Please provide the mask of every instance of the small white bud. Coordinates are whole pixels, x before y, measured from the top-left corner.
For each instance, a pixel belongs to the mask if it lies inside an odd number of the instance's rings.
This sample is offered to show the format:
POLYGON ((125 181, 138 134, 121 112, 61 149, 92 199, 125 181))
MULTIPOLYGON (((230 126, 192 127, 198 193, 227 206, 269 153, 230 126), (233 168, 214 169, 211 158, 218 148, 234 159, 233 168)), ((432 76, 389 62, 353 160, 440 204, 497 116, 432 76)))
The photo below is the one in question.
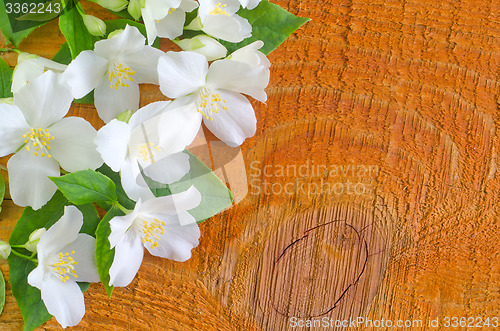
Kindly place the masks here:
POLYGON ((203 55, 207 58, 208 61, 213 61, 225 57, 227 54, 227 49, 219 42, 215 39, 206 35, 199 35, 190 39, 186 39, 175 41, 174 42, 178 45, 185 51, 193 51, 203 55))
POLYGON ((1 258, 6 260, 10 254, 11 252, 11 247, 8 243, 1 240, 0 241, 0 258, 1 258))
POLYGON ((28 241, 25 245, 25 248, 30 251, 34 253, 38 252, 37 251, 37 245, 41 238, 44 233, 45 235, 46 230, 45 228, 41 228, 32 232, 29 237, 28 241))
POLYGON ((130 0, 130 2, 127 9, 128 13, 137 21, 141 16, 141 10, 144 6, 144 4, 140 1, 142 0, 130 0))
POLYGON ((84 15, 83 18, 84 23, 86 27, 90 34, 94 35, 99 37, 105 35, 106 31, 106 24, 100 19, 94 16, 90 15, 84 15))

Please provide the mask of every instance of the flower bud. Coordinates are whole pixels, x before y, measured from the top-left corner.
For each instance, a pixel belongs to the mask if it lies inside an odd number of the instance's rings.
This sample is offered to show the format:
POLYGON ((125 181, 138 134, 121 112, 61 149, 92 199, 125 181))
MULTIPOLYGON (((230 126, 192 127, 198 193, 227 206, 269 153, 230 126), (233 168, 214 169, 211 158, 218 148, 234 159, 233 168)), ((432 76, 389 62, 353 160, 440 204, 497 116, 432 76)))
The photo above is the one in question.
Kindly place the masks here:
POLYGON ((105 8, 115 12, 118 12, 126 8, 128 4, 128 0, 93 0, 93 2, 94 2, 105 8))
POLYGON ((127 9, 128 13, 137 21, 141 16, 141 10, 144 6, 141 2, 141 0, 130 0, 130 2, 127 9))
POLYGON ((32 232, 29 237, 28 241, 25 245, 25 248, 30 251, 34 253, 38 252, 37 251, 37 245, 41 238, 44 233, 45 235, 46 230, 45 228, 41 228, 32 232))
POLYGON ((215 39, 205 35, 199 35, 189 39, 185 39, 174 42, 178 45, 185 51, 193 51, 201 54, 205 56, 209 62, 211 61, 225 57, 227 54, 227 49, 219 42, 215 39))
POLYGON ((1 240, 0 241, 0 258, 1 258, 6 260, 10 254, 11 252, 11 247, 8 243, 1 240))
POLYGON ((106 24, 100 19, 94 16, 90 15, 84 15, 83 18, 84 23, 86 27, 90 34, 94 35, 99 37, 105 35, 106 31, 106 24))

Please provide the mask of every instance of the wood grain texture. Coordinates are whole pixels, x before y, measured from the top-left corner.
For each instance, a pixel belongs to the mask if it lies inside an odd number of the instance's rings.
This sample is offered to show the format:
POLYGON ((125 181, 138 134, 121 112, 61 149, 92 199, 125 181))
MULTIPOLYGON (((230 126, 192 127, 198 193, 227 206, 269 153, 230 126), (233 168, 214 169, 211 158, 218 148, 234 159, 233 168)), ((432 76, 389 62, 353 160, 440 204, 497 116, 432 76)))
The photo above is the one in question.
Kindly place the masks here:
MULTIPOLYGON (((293 13, 313 19, 270 55, 271 76, 267 104, 254 103, 258 120, 257 134, 242 145, 249 193, 239 204, 201 225, 202 239, 188 262, 176 263, 147 255, 136 279, 129 287, 117 289, 109 300, 100 285, 93 285, 85 295, 87 312, 78 329, 132 330, 139 329, 194 330, 288 330, 290 317, 348 319, 360 316, 374 320, 423 320, 448 317, 499 317, 500 309, 499 203, 500 179, 498 164, 500 112, 500 5, 497 1, 414 0, 406 1, 356 0, 306 1, 272 0, 293 13)), ((50 57, 64 40, 52 22, 21 44, 20 49, 50 57)), ((0 239, 6 240, 21 210, 7 200, 0 215, 0 239)), ((0 319, 0 329, 20 330, 22 320, 9 291, 6 308, 0 319)), ((163 99, 155 86, 144 87, 140 104, 163 99)), ((101 126, 91 106, 74 106, 72 111, 101 126)), ((59 329, 53 319, 40 329, 59 329)), ((15 65, 15 56, 5 54, 8 64, 15 65)), ((0 267, 4 275, 8 270, 4 262, 0 267)))

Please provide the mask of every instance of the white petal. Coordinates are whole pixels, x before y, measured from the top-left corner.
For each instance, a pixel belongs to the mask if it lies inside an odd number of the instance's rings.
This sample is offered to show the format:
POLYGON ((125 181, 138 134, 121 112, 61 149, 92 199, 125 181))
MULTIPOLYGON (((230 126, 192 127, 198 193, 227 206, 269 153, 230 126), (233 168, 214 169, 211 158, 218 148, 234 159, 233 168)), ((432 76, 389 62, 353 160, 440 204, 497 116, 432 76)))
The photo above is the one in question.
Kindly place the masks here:
POLYGON ((25 207, 30 206, 36 210, 43 206, 53 195, 57 191, 57 186, 46 177, 51 176, 60 176, 59 164, 52 158, 43 157, 34 155, 34 153, 23 148, 17 153, 11 157, 7 165, 9 178, 10 192, 13 202, 19 206, 25 207))
POLYGON ((145 8, 150 9, 152 14, 153 14, 153 19, 158 20, 159 20, 163 18, 168 14, 170 9, 175 8, 173 9, 178 8, 181 2, 181 0, 147 0, 145 6, 145 8))
POLYGON ((96 42, 94 50, 96 54, 109 60, 120 57, 126 54, 131 54, 136 52, 140 50, 145 44, 145 37, 141 34, 137 28, 129 25, 127 25, 124 30, 124 31, 115 36, 110 39, 103 40, 96 42))
POLYGON ((136 111, 139 107, 139 98, 140 98, 138 85, 134 82, 130 82, 128 87, 118 86, 116 90, 113 85, 111 88, 107 80, 96 87, 94 96, 96 108, 100 118, 106 123, 117 117, 121 113, 128 110, 136 111))
POLYGON ((208 63, 206 59, 203 55, 193 52, 173 52, 171 51, 160 57, 158 65, 160 88, 163 94, 171 98, 178 98, 194 92, 204 85, 208 68, 208 63))
POLYGON ((158 246, 152 249, 150 245, 145 245, 145 247, 152 255, 174 260, 176 261, 183 262, 187 260, 191 257, 191 249, 197 247, 199 243, 200 231, 198 225, 194 223, 187 225, 181 226, 178 221, 176 216, 172 216, 166 219, 165 231, 164 234, 160 235, 160 240, 158 240, 158 246))
POLYGON ((14 96, 14 103, 20 108, 31 127, 38 128, 38 127, 45 128, 64 117, 68 111, 73 100, 69 88, 61 83, 57 78, 55 73, 51 71, 47 71, 22 88, 14 96))
POLYGON ((142 123, 144 123, 149 120, 160 114, 161 112, 165 110, 167 106, 172 102, 169 101, 157 101, 159 102, 154 102, 147 105, 141 108, 134 113, 131 117, 128 123, 131 128, 135 128, 142 123))
POLYGON ((163 38, 174 39, 182 34, 185 21, 185 14, 183 10, 177 10, 167 15, 162 19, 156 22, 157 35, 163 38))
POLYGON ((49 128, 51 135, 55 137, 50 143, 51 148, 50 152, 59 163, 63 169, 69 172, 90 169, 94 170, 101 166, 103 162, 101 156, 96 150, 97 146, 94 142, 97 132, 90 123, 79 117, 67 117, 57 122, 49 128))
POLYGON ((218 17, 223 15, 211 15, 210 13, 219 5, 225 12, 231 16, 235 14, 239 9, 240 5, 239 1, 235 0, 203 0, 198 2, 200 3, 199 10, 199 15, 203 22, 208 16, 218 17))
POLYGON ((62 77, 67 83, 71 89, 72 96, 75 98, 81 98, 86 95, 100 84, 105 79, 108 66, 108 60, 96 54, 92 51, 82 51, 69 65, 62 75, 62 77))
POLYGON ((201 201, 201 194, 193 185, 189 189, 183 192, 162 197, 150 199, 143 202, 138 214, 145 214, 150 216, 154 216, 162 218, 171 215, 180 211, 186 211, 197 207, 201 201))
POLYGON ((24 144, 24 139, 22 135, 28 132, 30 128, 23 115, 17 106, 5 104, 0 104, 0 115, 2 119, 0 122, 0 157, 7 155, 16 151, 21 146, 24 144))
POLYGON ((160 145, 164 153, 169 153, 171 154, 179 152, 185 149, 194 139, 200 129, 201 121, 201 114, 197 112, 192 97, 188 96, 188 97, 178 99, 173 101, 162 114, 159 123, 159 131, 160 145))
POLYGON ((146 30, 148 45, 152 45, 156 39, 158 35, 158 33, 156 27, 156 21, 153 16, 153 12, 148 8, 147 7, 141 9, 141 14, 146 30))
POLYGON ((37 246, 38 254, 41 259, 40 264, 44 264, 46 258, 57 254, 76 239, 83 224, 83 214, 74 206, 66 206, 64 209, 64 213, 62 217, 43 234, 37 246))
POLYGON ((146 184, 140 172, 140 170, 136 160, 127 159, 122 168, 120 173, 121 175, 121 182, 124 190, 128 197, 137 202, 140 199, 149 199, 154 197, 154 196, 149 188, 146 184))
POLYGON ((42 287, 43 280, 44 276, 44 270, 47 266, 40 264, 38 266, 29 273, 27 280, 30 285, 39 289, 43 288, 42 287))
POLYGON ((246 19, 241 18, 237 15, 230 16, 220 15, 208 15, 203 24, 203 31, 208 34, 216 38, 235 43, 241 42, 243 40, 251 36, 251 26, 246 19))
POLYGON ((140 237, 130 230, 117 244, 115 247, 115 251, 114 260, 109 270, 110 280, 109 285, 123 287, 129 285, 132 280, 133 280, 139 269, 143 259, 144 249, 140 237))
POLYGON ((252 68, 249 64, 237 61, 228 60, 224 59, 213 62, 209 69, 207 77, 207 84, 218 89, 223 89, 246 94, 249 95, 258 100, 264 102, 267 98, 264 88, 269 84, 269 70, 263 66, 252 68))
MULTIPOLYGON (((109 237, 110 247, 113 248, 117 245, 118 242, 122 240, 138 215, 138 211, 142 204, 140 200, 136 204, 133 212, 127 215, 121 216, 116 216, 111 219, 110 222, 111 233, 109 237)), ((134 231, 133 227, 130 231, 134 231)))
POLYGON ((266 68, 270 68, 270 62, 265 55, 258 50, 264 46, 264 43, 260 40, 258 40, 248 45, 233 52, 229 58, 230 60, 235 61, 243 62, 248 64, 252 67, 255 68, 259 66, 263 66, 266 68))
POLYGON ((163 157, 143 169, 145 175, 157 182, 165 184, 171 184, 178 181, 188 173, 190 169, 189 159, 189 155, 185 153, 181 152, 163 157))
POLYGON ((24 86, 30 81, 44 73, 44 67, 39 64, 35 59, 30 59, 19 62, 13 72, 11 90, 14 93, 16 93, 24 86))
POLYGON ((65 252, 76 252, 70 256, 79 264, 74 266, 77 277, 78 276, 76 280, 80 282, 98 282, 100 281, 96 263, 95 248, 96 239, 87 234, 80 233, 73 242, 64 248, 65 252))
POLYGON ((256 119, 254 110, 247 98, 237 93, 225 91, 219 91, 222 99, 227 101, 228 110, 222 110, 213 116, 213 121, 204 119, 204 123, 211 132, 228 145, 233 147, 241 145, 245 139, 254 136, 256 129, 256 119))
POLYGON ((193 0, 183 0, 180 4, 178 8, 184 11, 185 12, 190 12, 199 7, 199 3, 193 0))
POLYGON ((165 53, 153 47, 148 46, 144 46, 141 50, 123 57, 123 61, 135 71, 134 77, 137 81, 137 83, 143 83, 154 84, 158 85, 158 69, 157 71, 159 57, 165 53))
POLYGON ((85 313, 84 297, 82 292, 76 282, 72 281, 67 281, 63 283, 60 279, 53 274, 47 274, 42 284, 41 295, 43 301, 49 313, 55 317, 58 322, 63 328, 77 325, 83 317, 85 313))
MULTIPOLYGON (((30 58, 20 61, 21 56, 20 56, 12 77, 12 84, 11 91, 16 94, 20 89, 28 83, 48 70, 51 70, 57 73, 62 73, 67 67, 67 65, 64 65, 45 58, 36 56, 35 58, 30 58)), ((32 55, 26 55, 29 56, 34 56, 32 55)))
POLYGON ((130 126, 126 123, 115 119, 110 122, 99 130, 94 141, 97 146, 97 150, 106 164, 115 172, 119 172, 124 162, 128 152, 128 144, 130 137, 130 126))
POLYGON ((241 4, 242 4, 243 8, 246 8, 250 10, 255 9, 253 8, 257 7, 261 0, 240 0, 241 4))

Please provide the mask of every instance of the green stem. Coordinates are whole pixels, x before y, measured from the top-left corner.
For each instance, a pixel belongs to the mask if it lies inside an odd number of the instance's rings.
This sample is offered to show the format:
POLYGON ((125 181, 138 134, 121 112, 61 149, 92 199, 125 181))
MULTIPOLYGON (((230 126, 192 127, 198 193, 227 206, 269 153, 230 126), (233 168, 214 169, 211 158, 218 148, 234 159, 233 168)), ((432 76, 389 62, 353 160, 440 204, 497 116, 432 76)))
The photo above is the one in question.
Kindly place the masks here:
POLYGON ((23 52, 16 48, 0 48, 0 52, 11 52, 13 51, 19 54, 20 54, 23 52))
POLYGON ((79 1, 75 1, 75 6, 79 13, 82 17, 86 16, 86 14, 84 10, 79 1))
POLYGON ((123 206, 117 201, 114 204, 114 205, 127 215, 131 213, 132 211, 127 209, 123 206))
POLYGON ((36 264, 38 264, 38 260, 31 257, 29 257, 14 250, 11 250, 11 253, 17 256, 28 260, 35 263, 36 264))
POLYGON ((11 247, 16 248, 25 248, 25 245, 11 245, 11 247))

